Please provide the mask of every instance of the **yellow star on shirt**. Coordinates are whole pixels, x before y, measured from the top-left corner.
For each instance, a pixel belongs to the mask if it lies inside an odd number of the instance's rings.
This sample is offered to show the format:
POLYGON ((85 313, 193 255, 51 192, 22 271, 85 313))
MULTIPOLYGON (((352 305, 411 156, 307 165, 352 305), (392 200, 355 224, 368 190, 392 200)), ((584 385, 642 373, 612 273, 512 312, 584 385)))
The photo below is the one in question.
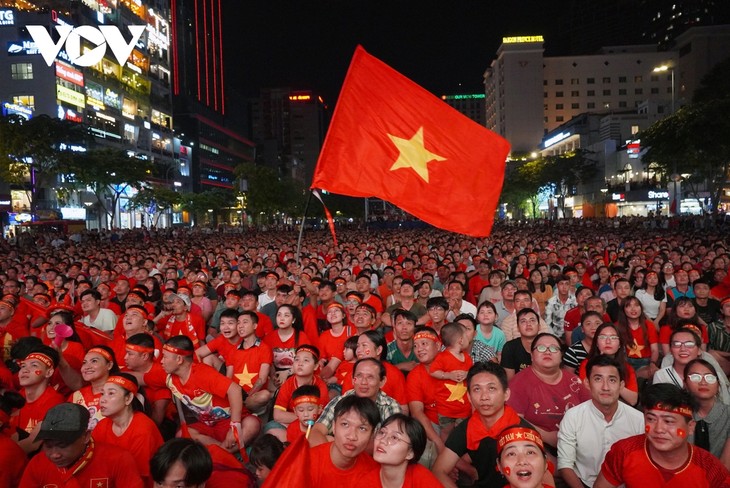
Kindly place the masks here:
POLYGON ((447 159, 429 151, 424 146, 423 126, 409 139, 405 139, 389 134, 387 135, 396 146, 400 152, 399 157, 391 167, 391 171, 402 168, 412 168, 427 184, 429 181, 429 175, 427 165, 430 161, 444 161, 447 159))
POLYGON ((640 358, 641 356, 641 352, 645 347, 644 345, 640 345, 634 340, 633 344, 632 345, 628 347, 628 355, 629 357, 640 358))
POLYGON ((234 377, 239 380, 239 385, 243 387, 244 386, 253 387, 253 383, 252 381, 258 374, 257 372, 253 373, 248 373, 248 367, 249 366, 245 365, 243 370, 240 374, 235 374, 234 377))
POLYGON ((445 386, 450 392, 450 396, 446 401, 450 402, 453 401, 457 401, 463 404, 464 402, 464 397, 467 391, 467 389, 464 382, 460 382, 452 385, 446 382, 445 386))

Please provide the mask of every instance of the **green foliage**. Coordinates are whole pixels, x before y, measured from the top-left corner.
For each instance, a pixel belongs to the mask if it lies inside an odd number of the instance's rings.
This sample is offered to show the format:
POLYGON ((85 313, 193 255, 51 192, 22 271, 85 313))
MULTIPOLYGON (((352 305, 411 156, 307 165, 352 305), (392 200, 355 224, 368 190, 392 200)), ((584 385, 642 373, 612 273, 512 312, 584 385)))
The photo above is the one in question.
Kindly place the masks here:
POLYGON ((730 161, 730 119, 727 115, 730 108, 730 87, 727 80, 730 75, 730 59, 717 65, 703 80, 696 92, 692 103, 681 108, 672 115, 657 122, 640 134, 643 145, 649 148, 643 158, 667 174, 690 174, 684 182, 692 191, 700 183, 706 183, 711 194, 712 208, 716 211, 728 173, 730 161))
POLYGON ((302 183, 287 177, 279 178, 277 171, 269 167, 247 163, 236 166, 235 173, 238 179, 245 179, 248 183, 247 199, 249 212, 255 214, 262 212, 266 214, 272 214, 278 212, 283 212, 292 215, 300 215, 303 211, 305 203, 306 188, 302 183))
POLYGON ((148 212, 151 207, 153 209, 154 220, 153 225, 157 225, 160 217, 163 213, 170 210, 176 205, 180 204, 182 200, 182 195, 167 186, 155 184, 145 184, 129 202, 129 208, 148 212))

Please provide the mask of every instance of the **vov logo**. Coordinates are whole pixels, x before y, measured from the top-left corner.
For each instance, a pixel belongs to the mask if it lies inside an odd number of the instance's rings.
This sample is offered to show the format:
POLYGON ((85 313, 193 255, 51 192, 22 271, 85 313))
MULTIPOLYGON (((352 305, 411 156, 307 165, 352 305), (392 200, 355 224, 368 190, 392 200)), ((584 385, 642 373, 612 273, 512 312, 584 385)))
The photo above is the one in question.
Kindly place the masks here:
POLYGON ((145 25, 132 25, 127 27, 132 35, 132 40, 128 44, 117 27, 104 25, 96 27, 92 26, 84 26, 74 27, 66 25, 59 25, 55 27, 60 37, 56 44, 44 26, 36 25, 28 25, 27 29, 46 63, 50 67, 64 45, 66 52, 74 64, 84 67, 92 66, 100 62, 106 52, 108 45, 119 64, 124 66, 135 45, 145 30, 145 25), (82 38, 96 46, 91 51, 81 54, 81 42, 82 38))

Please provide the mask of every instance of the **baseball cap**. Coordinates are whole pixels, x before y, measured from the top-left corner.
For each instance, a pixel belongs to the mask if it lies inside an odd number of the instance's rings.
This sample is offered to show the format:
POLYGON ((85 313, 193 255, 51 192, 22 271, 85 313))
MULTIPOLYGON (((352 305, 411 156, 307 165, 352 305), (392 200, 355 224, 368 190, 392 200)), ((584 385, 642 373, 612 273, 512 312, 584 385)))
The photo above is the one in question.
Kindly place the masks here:
POLYGON ((76 441, 80 437, 87 431, 90 417, 89 412, 86 408, 80 405, 72 403, 63 403, 48 410, 42 422, 40 431, 37 435, 36 439, 43 440, 58 440, 68 442, 76 441))
POLYGON ((502 283, 501 284, 501 289, 504 289, 506 286, 511 285, 515 288, 517 288, 515 281, 511 280, 507 280, 502 283))
POLYGON ((189 296, 184 294, 175 293, 171 293, 169 297, 176 298, 177 298, 183 301, 188 309, 191 307, 191 301, 189 296))

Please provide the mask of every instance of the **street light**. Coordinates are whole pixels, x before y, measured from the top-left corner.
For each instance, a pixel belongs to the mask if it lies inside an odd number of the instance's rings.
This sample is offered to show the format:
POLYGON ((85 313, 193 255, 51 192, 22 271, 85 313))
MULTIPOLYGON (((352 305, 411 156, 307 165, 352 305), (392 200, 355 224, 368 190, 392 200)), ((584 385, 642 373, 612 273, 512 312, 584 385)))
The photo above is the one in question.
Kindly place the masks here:
POLYGON ((674 67, 666 64, 654 68, 652 72, 657 73, 669 71, 671 78, 671 114, 675 113, 675 88, 674 71, 674 67))

